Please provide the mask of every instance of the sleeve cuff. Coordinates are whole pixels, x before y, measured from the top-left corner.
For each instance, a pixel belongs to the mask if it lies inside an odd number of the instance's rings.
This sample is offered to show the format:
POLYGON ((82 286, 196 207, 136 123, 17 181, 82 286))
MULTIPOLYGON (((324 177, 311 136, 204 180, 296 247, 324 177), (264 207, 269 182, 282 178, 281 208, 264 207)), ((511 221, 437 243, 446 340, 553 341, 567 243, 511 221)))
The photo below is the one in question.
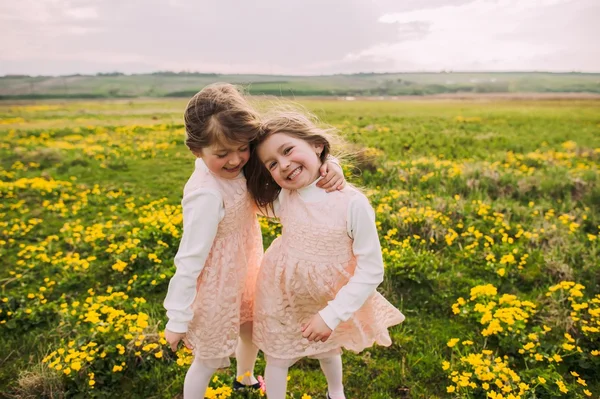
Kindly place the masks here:
POLYGON ((327 326, 333 331, 340 323, 342 321, 333 309, 329 306, 327 306, 319 312, 319 314, 327 326))
POLYGON ((167 323, 165 328, 173 332, 178 333, 186 333, 187 331, 188 323, 184 322, 178 322, 171 320, 170 319, 167 323))

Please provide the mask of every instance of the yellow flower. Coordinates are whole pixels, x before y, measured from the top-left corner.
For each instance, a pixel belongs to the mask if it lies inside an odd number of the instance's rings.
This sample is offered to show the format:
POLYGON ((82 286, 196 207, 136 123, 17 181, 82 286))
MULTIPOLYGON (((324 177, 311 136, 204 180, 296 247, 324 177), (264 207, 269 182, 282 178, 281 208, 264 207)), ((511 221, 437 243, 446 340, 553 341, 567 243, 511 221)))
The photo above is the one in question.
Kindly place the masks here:
POLYGON ((301 399, 312 399, 312 396, 305 394, 304 393, 301 399))
POLYGON ((574 343, 575 341, 569 333, 565 333, 564 336, 570 343, 574 343))
POLYGON ((127 265, 128 264, 120 260, 116 260, 118 261, 112 266, 112 269, 119 272, 123 272, 127 265))
POLYGON ((453 385, 447 387, 447 391, 448 393, 452 393, 455 392, 455 386, 451 386, 453 385))
POLYGON ((450 367, 450 363, 447 361, 443 361, 442 364, 442 369, 444 370, 448 370, 450 367))
POLYGON ((563 360, 561 356, 557 354, 556 354, 552 356, 552 360, 553 359, 558 363, 562 361, 563 360))
POLYGON ((556 384, 558 385, 560 391, 567 394, 568 390, 565 384, 560 380, 556 380, 556 384))
POLYGON ((447 342, 447 346, 451 348, 455 346, 460 340, 459 338, 452 338, 447 342))
POLYGON ((590 396, 592 396, 592 394, 589 390, 585 389, 584 391, 583 389, 584 394, 589 397, 590 396))
POLYGON ((543 356, 540 354, 536 353, 535 356, 535 360, 537 361, 541 361, 543 360, 543 356))
POLYGON ((546 380, 542 377, 538 377, 538 379, 539 383, 544 384, 546 383, 546 380))

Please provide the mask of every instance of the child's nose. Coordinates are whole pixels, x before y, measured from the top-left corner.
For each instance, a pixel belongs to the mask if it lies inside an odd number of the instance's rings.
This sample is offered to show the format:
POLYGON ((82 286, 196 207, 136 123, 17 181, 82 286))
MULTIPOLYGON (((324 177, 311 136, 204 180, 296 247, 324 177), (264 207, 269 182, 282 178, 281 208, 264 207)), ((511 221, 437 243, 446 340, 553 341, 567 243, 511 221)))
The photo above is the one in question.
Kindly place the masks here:
POLYGON ((233 154, 229 161, 229 163, 231 166, 235 166, 239 164, 240 163, 240 159, 239 155, 235 154, 233 154))

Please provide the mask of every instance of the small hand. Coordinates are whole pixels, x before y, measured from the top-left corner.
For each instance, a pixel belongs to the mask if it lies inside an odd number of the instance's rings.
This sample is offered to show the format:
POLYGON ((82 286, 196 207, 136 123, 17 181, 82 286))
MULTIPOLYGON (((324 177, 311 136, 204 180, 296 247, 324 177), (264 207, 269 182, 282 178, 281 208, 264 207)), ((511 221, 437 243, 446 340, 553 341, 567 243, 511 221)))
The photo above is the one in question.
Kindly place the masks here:
POLYGON ((165 338, 173 352, 176 352, 178 347, 179 342, 182 341, 187 348, 191 350, 193 349, 192 345, 189 342, 186 336, 186 333, 179 333, 173 332, 165 328, 165 338))
POLYGON ((326 192, 330 192, 343 189, 346 183, 342 168, 338 163, 331 161, 325 161, 320 168, 320 173, 323 178, 317 183, 317 186, 326 190, 326 192))
POLYGON ((314 315, 308 323, 302 326, 302 336, 310 341, 318 341, 325 342, 329 338, 332 333, 332 331, 323 320, 321 316, 317 313, 318 314, 314 315))

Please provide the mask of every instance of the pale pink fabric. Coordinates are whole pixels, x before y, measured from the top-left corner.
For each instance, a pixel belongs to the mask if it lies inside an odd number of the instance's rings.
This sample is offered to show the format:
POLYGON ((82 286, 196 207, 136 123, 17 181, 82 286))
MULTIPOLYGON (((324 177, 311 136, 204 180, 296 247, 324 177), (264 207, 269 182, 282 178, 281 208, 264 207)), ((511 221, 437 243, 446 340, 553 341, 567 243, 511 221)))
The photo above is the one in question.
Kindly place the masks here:
POLYGON ((305 203, 294 190, 281 198, 279 214, 283 228, 282 236, 275 240, 264 256, 257 283, 253 339, 256 345, 270 358, 289 359, 326 353, 341 347, 355 352, 359 352, 375 343, 385 346, 391 345, 388 327, 401 323, 405 317, 378 292, 370 296, 362 307, 348 320, 340 324, 326 342, 310 342, 302 337, 301 326, 324 307, 348 281, 353 274, 356 266, 356 260, 352 251, 352 240, 347 233, 348 207, 353 196, 363 194, 349 187, 344 190, 328 194, 324 200, 316 203, 305 203))
POLYGON ((192 308, 195 314, 189 325, 187 335, 194 348, 196 359, 217 359, 233 355, 238 341, 240 325, 252 320, 254 294, 257 275, 263 251, 261 230, 256 216, 256 208, 246 187, 246 180, 242 177, 232 180, 219 178, 205 169, 196 168, 201 173, 200 186, 219 191, 224 201, 225 215, 219 225, 215 239, 204 267, 197 281, 197 293, 192 308))

